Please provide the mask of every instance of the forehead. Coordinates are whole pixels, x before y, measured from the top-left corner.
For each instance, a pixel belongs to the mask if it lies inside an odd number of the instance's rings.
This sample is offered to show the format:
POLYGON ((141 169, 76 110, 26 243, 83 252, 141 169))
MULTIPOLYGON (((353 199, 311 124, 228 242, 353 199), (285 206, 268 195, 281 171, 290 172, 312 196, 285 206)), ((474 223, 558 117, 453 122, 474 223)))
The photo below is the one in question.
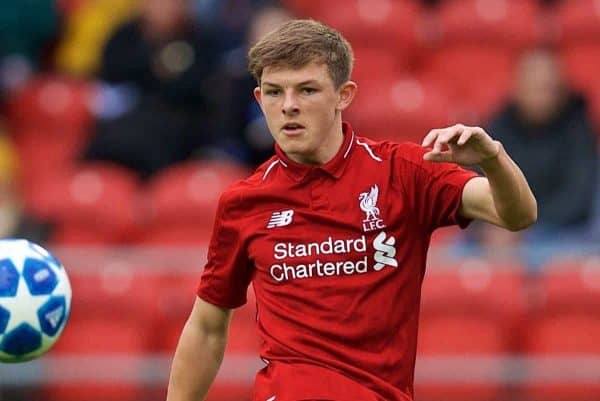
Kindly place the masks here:
POLYGON ((328 71, 327 65, 324 63, 309 62, 311 63, 299 68, 295 68, 284 66, 268 66, 263 69, 261 80, 262 84, 266 82, 282 86, 294 86, 300 83, 312 80, 325 85, 329 84, 333 85, 333 82, 328 71))

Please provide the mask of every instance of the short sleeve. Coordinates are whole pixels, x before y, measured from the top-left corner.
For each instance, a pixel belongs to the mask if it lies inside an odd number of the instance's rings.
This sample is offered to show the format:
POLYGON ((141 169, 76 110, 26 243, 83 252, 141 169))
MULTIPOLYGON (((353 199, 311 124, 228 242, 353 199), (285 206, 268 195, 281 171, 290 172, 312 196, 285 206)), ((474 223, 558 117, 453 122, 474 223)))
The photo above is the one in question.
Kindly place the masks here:
POLYGON ((233 212, 234 206, 233 199, 230 194, 223 194, 220 199, 216 215, 215 222, 207 256, 207 261, 196 294, 205 301, 220 307, 235 308, 245 304, 247 290, 251 277, 251 271, 241 234, 240 225, 233 212))
POLYGON ((423 156, 427 150, 419 145, 412 145, 404 150, 400 150, 400 155, 403 161, 399 167, 403 170, 402 175, 403 187, 415 210, 415 214, 419 219, 418 224, 428 232, 444 226, 455 225, 465 228, 472 220, 462 217, 459 213, 462 200, 462 194, 464 187, 469 180, 479 175, 474 172, 463 168, 453 163, 434 163, 423 160, 423 156))

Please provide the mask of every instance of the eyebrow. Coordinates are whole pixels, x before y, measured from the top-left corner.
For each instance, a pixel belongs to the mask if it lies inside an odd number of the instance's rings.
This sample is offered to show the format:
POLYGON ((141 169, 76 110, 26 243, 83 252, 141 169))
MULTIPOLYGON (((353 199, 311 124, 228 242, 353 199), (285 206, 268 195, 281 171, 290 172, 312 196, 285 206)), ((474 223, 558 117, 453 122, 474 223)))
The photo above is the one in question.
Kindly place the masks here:
MULTIPOLYGON (((318 85, 319 83, 315 80, 309 80, 298 83, 296 86, 313 85, 318 85)), ((281 86, 277 84, 265 81, 261 84, 268 86, 277 87, 277 88, 281 88, 281 86)))

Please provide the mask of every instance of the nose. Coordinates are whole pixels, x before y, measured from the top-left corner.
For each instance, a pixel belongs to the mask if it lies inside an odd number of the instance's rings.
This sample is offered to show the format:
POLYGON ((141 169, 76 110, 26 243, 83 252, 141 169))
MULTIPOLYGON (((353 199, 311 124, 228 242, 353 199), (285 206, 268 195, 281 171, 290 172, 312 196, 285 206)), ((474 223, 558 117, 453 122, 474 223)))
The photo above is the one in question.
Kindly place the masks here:
POLYGON ((298 113, 299 111, 299 107, 296 96, 292 93, 286 93, 284 99, 282 106, 282 114, 285 115, 293 115, 298 113))

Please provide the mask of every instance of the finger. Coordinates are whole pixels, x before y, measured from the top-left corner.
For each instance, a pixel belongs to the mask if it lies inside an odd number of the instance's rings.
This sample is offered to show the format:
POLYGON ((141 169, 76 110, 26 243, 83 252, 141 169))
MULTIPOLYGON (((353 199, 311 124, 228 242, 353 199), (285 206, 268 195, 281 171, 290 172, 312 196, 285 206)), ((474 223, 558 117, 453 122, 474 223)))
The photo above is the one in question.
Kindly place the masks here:
POLYGON ((448 134, 448 138, 444 138, 448 141, 445 143, 456 143, 456 142, 460 136, 465 131, 469 128, 461 124, 456 124, 458 125, 453 126, 451 131, 448 134))
POLYGON ((443 150, 445 145, 447 145, 451 143, 455 143, 461 133, 464 129, 464 127, 459 127, 455 126, 449 128, 440 134, 437 138, 434 144, 433 149, 435 153, 441 153, 443 150))
POLYGON ((438 162, 452 162, 452 152, 450 151, 446 151, 438 153, 430 152, 429 152, 424 155, 423 159, 427 161, 440 163, 438 162))
POLYGON ((432 149, 432 153, 437 154, 441 153, 443 149, 443 141, 442 141, 440 136, 438 136, 438 137, 433 145, 432 149))
POLYGON ((467 143, 470 138, 475 134, 474 130, 469 129, 465 129, 460 136, 457 141, 457 145, 462 146, 467 143))
POLYGON ((422 147, 427 147, 431 146, 438 136, 441 130, 437 129, 433 129, 426 135, 422 142, 422 147))

